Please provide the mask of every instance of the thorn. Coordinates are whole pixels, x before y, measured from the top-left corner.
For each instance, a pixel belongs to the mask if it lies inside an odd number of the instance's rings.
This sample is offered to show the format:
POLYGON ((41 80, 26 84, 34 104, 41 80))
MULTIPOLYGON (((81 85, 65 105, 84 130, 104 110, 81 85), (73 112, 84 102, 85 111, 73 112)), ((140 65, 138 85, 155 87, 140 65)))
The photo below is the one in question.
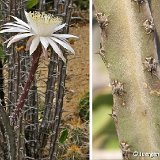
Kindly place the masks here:
POLYGON ((147 2, 144 0, 130 0, 136 2, 139 8, 139 13, 140 11, 140 7, 145 3, 147 2))
POLYGON ((125 93, 126 93, 124 90, 124 84, 120 82, 117 80, 113 80, 112 85, 112 94, 114 95, 121 96, 125 93))
POLYGON ((106 29, 109 23, 107 16, 103 13, 99 12, 100 13, 96 13, 96 15, 95 15, 98 23, 102 31, 106 29))
POLYGON ((143 22, 143 26, 146 32, 147 35, 148 33, 148 35, 155 31, 155 26, 153 22, 153 19, 146 19, 144 23, 143 22))
POLYGON ((155 76, 159 77, 156 75, 157 71, 158 63, 152 56, 150 57, 145 58, 145 61, 143 63, 145 66, 147 70, 147 71, 151 73, 151 76, 155 75, 155 76))
POLYGON ((112 108, 112 113, 111 114, 107 114, 112 117, 116 124, 118 122, 117 115, 116 111, 113 109, 112 108))
POLYGON ((120 143, 120 147, 122 151, 123 159, 126 160, 130 160, 130 154, 132 154, 131 149, 130 151, 130 147, 126 142, 122 141, 120 143))

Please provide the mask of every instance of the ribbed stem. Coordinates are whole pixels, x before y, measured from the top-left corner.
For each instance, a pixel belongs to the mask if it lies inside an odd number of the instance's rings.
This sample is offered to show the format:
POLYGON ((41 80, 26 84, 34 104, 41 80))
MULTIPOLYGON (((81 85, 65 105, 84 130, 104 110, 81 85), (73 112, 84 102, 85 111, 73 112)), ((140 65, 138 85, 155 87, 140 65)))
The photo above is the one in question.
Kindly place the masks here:
MULTIPOLYGON (((136 151, 145 153, 158 152, 160 147, 160 130, 159 126, 160 122, 160 118, 159 114, 160 110, 159 106, 160 102, 159 94, 160 92, 159 88, 160 84, 160 70, 158 64, 158 49, 159 43, 156 39, 156 30, 159 34, 159 14, 157 13, 153 18, 151 14, 155 13, 158 2, 152 1, 152 11, 148 0, 143 1, 139 4, 140 1, 123 0, 119 1, 101 0, 95 0, 94 3, 96 10, 96 17, 102 32, 102 42, 99 52, 106 57, 112 86, 112 91, 114 102, 112 113, 111 115, 115 122, 117 132, 124 160, 133 160, 142 159, 149 160, 152 158, 146 156, 142 157, 138 157, 132 154, 136 151)), ((159 12, 158 7, 157 12, 159 12)))
POLYGON ((42 50, 41 46, 38 46, 38 47, 32 55, 32 60, 31 67, 30 69, 28 78, 24 87, 23 93, 22 93, 17 101, 17 105, 16 106, 13 114, 13 118, 17 118, 15 117, 19 116, 20 112, 21 112, 25 102, 28 95, 28 93, 34 78, 38 65, 42 50))

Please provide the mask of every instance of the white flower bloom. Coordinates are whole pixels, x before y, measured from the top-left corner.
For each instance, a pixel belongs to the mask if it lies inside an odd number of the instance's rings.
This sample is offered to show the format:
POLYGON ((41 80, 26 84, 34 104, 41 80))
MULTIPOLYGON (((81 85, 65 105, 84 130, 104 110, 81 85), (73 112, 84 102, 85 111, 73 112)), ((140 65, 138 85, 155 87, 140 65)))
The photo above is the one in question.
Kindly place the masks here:
POLYGON ((2 26, 3 30, 0 31, 0 33, 11 32, 18 32, 18 34, 8 39, 6 42, 8 42, 7 46, 8 48, 11 44, 28 37, 30 37, 27 42, 26 46, 26 50, 29 50, 30 54, 31 54, 35 51, 39 44, 41 42, 44 55, 47 56, 47 49, 49 45, 53 48, 53 49, 65 63, 65 59, 61 50, 57 44, 61 45, 64 48, 73 53, 75 53, 73 49, 67 41, 68 38, 78 38, 78 37, 68 34, 56 34, 56 32, 63 28, 66 24, 62 24, 62 19, 58 17, 55 17, 51 14, 45 14, 43 11, 42 13, 38 12, 31 12, 27 13, 25 10, 25 15, 27 19, 28 23, 28 24, 21 20, 16 17, 12 16, 16 21, 11 23, 7 23, 2 26))

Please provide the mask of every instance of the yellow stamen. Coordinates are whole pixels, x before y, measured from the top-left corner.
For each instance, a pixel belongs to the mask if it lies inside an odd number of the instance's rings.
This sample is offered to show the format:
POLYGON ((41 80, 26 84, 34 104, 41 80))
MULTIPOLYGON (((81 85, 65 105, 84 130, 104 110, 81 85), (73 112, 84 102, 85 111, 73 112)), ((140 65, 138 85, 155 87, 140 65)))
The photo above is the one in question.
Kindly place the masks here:
POLYGON ((33 12, 29 12, 28 15, 33 20, 40 22, 46 23, 46 24, 50 23, 61 24, 62 22, 62 18, 58 17, 53 16, 55 15, 49 14, 44 13, 46 12, 40 12, 42 13, 35 11, 33 12))

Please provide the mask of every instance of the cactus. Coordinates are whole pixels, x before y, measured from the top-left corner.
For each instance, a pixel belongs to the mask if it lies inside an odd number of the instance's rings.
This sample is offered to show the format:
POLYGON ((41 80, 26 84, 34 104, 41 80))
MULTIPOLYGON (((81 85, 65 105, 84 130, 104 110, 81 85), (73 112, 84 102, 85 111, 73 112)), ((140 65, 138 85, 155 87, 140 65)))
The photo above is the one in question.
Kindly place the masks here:
MULTIPOLYGON (((94 2, 96 18, 101 29, 101 40, 99 52, 109 71, 111 81, 114 103, 111 115, 115 122, 116 129, 119 140, 120 146, 124 160, 146 159, 145 160, 151 159, 151 155, 145 153, 159 152, 160 144, 160 118, 159 114, 160 110, 160 68, 159 64, 160 54, 160 44, 159 40, 160 30, 160 25, 159 20, 160 16, 159 11, 160 5, 160 1, 156 0, 120 0, 122 1, 114 0, 95 0, 94 2)), ((157 154, 154 154, 156 160, 158 159, 157 154)))
MULTIPOLYGON (((54 52, 54 48, 49 50, 49 58, 47 62, 42 58, 40 58, 41 50, 41 44, 36 50, 38 54, 29 56, 29 52, 25 51, 25 41, 15 43, 11 48, 7 49, 5 44, 3 47, 4 52, 6 56, 5 61, 0 67, 1 84, 0 89, 1 89, 0 106, 0 155, 0 159, 11 160, 29 160, 33 159, 40 160, 44 159, 51 160, 56 160, 60 143, 59 142, 59 136, 61 120, 63 109, 63 100, 65 88, 65 81, 67 64, 63 63, 54 52), (3 81, 2 70, 4 73, 4 85, 3 81), (2 93, 4 86, 5 98, 2 93), (39 59, 40 62, 38 66, 39 59)), ((34 1, 14 0, 15 1, 9 0, 4 3, 0 3, 0 15, 1 19, 0 24, 2 25, 10 21, 11 15, 17 16, 18 17, 25 21, 24 10, 28 10, 45 11, 62 18, 66 26, 61 32, 68 33, 70 21, 72 17, 71 13, 72 11, 72 0, 60 1, 54 0, 51 2, 40 0, 39 8, 37 4, 34 9, 32 8, 35 3, 34 1)), ((4 34, 0 40, 3 41, 7 40, 12 34, 4 34)), ((68 54, 67 50, 63 50, 66 60, 68 54)), ((1 54, 0 61, 3 58, 1 54)))

